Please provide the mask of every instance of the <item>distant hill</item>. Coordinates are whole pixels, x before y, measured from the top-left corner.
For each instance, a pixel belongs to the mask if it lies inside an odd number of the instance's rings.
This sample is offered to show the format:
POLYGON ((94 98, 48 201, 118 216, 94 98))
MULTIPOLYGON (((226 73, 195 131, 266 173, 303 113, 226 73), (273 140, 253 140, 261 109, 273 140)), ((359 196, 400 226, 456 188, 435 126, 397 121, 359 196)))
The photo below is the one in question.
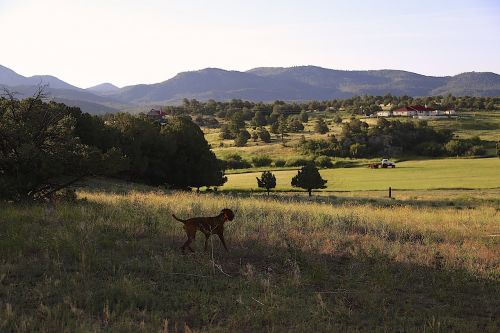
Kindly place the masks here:
POLYGON ((117 92, 120 88, 110 83, 104 83, 91 87, 90 87, 85 90, 98 94, 107 94, 117 92))
POLYGON ((67 83, 53 76, 47 75, 37 75, 29 77, 25 77, 6 67, 0 65, 0 88, 4 88, 16 94, 19 98, 23 98, 31 96, 36 92, 39 86, 43 85, 47 85, 46 92, 50 97, 57 101, 63 102, 68 105, 80 107, 84 112, 95 114, 107 113, 120 111, 123 106, 127 106, 128 104, 110 97, 100 96, 89 91, 77 87, 67 83))
POLYGON ((0 65, 0 84, 7 86, 33 86, 47 84, 52 88, 59 89, 67 89, 82 90, 77 87, 67 83, 53 76, 49 75, 37 75, 29 77, 25 77, 4 66, 0 65))
POLYGON ((297 101, 320 100, 351 97, 357 95, 384 95, 389 93, 395 95, 426 96, 452 94, 458 96, 468 95, 473 96, 500 96, 500 75, 489 72, 470 72, 452 76, 438 77, 397 70, 342 71, 313 66, 281 67, 260 67, 244 72, 210 68, 197 71, 183 72, 168 80, 154 84, 140 84, 119 88, 109 83, 105 83, 86 89, 79 88, 50 75, 41 75, 25 77, 4 66, 0 66, 0 85, 27 96, 34 91, 39 84, 49 84, 49 94, 57 100, 64 100, 69 104, 79 106, 86 112, 99 113, 139 108, 154 104, 171 104, 180 103, 183 98, 195 98, 202 101, 212 99, 223 101, 235 98, 254 101, 272 101, 276 100, 297 101))
POLYGON ((500 96, 500 75, 493 73, 465 73, 454 76, 442 77, 427 76, 410 72, 397 70, 341 71, 312 66, 301 66, 286 68, 257 68, 244 72, 232 71, 210 68, 197 71, 180 73, 171 79, 157 84, 128 86, 110 95, 124 102, 139 104, 148 103, 178 103, 184 98, 227 100, 234 98, 256 101, 273 101, 278 99, 290 101, 303 101, 319 99, 347 98, 356 95, 384 95, 390 93, 394 95, 426 96, 451 93, 455 95, 490 96, 500 96))

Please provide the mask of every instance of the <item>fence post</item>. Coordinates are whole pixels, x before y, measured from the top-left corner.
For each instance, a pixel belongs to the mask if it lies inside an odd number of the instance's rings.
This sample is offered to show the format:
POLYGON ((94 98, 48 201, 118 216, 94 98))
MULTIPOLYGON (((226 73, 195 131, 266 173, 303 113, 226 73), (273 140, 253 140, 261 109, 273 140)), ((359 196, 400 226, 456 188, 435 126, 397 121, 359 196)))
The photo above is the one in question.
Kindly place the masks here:
POLYGON ((391 196, 392 192, 392 190, 390 186, 389 189, 389 198, 393 197, 391 196))

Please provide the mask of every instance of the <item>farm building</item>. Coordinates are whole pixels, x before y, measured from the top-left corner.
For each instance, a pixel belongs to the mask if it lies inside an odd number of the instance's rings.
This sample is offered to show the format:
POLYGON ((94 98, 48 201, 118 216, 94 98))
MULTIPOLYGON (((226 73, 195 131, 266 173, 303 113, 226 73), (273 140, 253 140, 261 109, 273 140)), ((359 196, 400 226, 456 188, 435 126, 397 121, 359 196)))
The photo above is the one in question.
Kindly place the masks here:
POLYGON ((388 117, 392 116, 392 111, 379 111, 375 114, 379 117, 388 117))
POLYGON ((389 117, 393 116, 400 117, 429 118, 436 118, 450 116, 457 114, 455 110, 440 110, 430 107, 426 105, 414 105, 412 106, 405 106, 392 111, 380 111, 375 114, 379 117, 389 117))
POLYGON ((412 106, 407 106, 394 110, 393 113, 394 116, 423 116, 436 115, 440 111, 430 107, 419 105, 416 105, 412 106))
POLYGON ((153 120, 157 121, 161 121, 166 115, 166 113, 160 110, 156 109, 151 109, 147 114, 148 117, 153 120))

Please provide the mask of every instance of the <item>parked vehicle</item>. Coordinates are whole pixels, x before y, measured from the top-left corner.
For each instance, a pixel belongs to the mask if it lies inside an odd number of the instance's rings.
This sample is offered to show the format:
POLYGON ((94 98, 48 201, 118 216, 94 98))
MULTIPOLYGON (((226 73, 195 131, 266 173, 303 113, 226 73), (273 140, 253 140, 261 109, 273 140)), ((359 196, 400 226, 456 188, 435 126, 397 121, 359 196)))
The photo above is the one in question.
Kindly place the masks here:
POLYGON ((396 166, 396 164, 394 162, 390 161, 387 159, 382 159, 381 164, 382 168, 386 168, 390 167, 391 168, 395 168, 396 166))
POLYGON ((380 163, 373 163, 368 165, 368 167, 373 169, 382 168, 395 168, 396 166, 397 165, 393 162, 387 159, 382 159, 380 163))

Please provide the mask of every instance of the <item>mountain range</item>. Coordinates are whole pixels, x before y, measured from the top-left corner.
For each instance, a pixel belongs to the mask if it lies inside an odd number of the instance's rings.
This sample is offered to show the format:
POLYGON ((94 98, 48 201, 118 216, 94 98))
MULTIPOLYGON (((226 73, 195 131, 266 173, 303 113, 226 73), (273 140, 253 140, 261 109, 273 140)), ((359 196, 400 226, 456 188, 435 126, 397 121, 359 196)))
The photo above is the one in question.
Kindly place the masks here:
POLYGON ((196 99, 203 101, 210 99, 222 101, 237 98, 245 100, 267 102, 276 100, 295 101, 321 100, 350 97, 363 94, 372 95, 384 95, 390 93, 394 95, 426 96, 452 94, 458 96, 500 96, 500 75, 490 72, 469 72, 452 76, 436 77, 398 70, 380 70, 352 71, 336 70, 313 66, 281 67, 262 67, 243 72, 209 68, 197 71, 183 72, 168 80, 153 84, 139 84, 119 88, 107 82, 87 89, 79 88, 50 75, 23 76, 6 67, 0 65, 0 86, 18 93, 20 98, 32 95, 40 84, 48 85, 47 92, 54 100, 81 107, 83 111, 95 114, 120 111, 145 110, 152 105, 178 104, 183 98, 196 99))

